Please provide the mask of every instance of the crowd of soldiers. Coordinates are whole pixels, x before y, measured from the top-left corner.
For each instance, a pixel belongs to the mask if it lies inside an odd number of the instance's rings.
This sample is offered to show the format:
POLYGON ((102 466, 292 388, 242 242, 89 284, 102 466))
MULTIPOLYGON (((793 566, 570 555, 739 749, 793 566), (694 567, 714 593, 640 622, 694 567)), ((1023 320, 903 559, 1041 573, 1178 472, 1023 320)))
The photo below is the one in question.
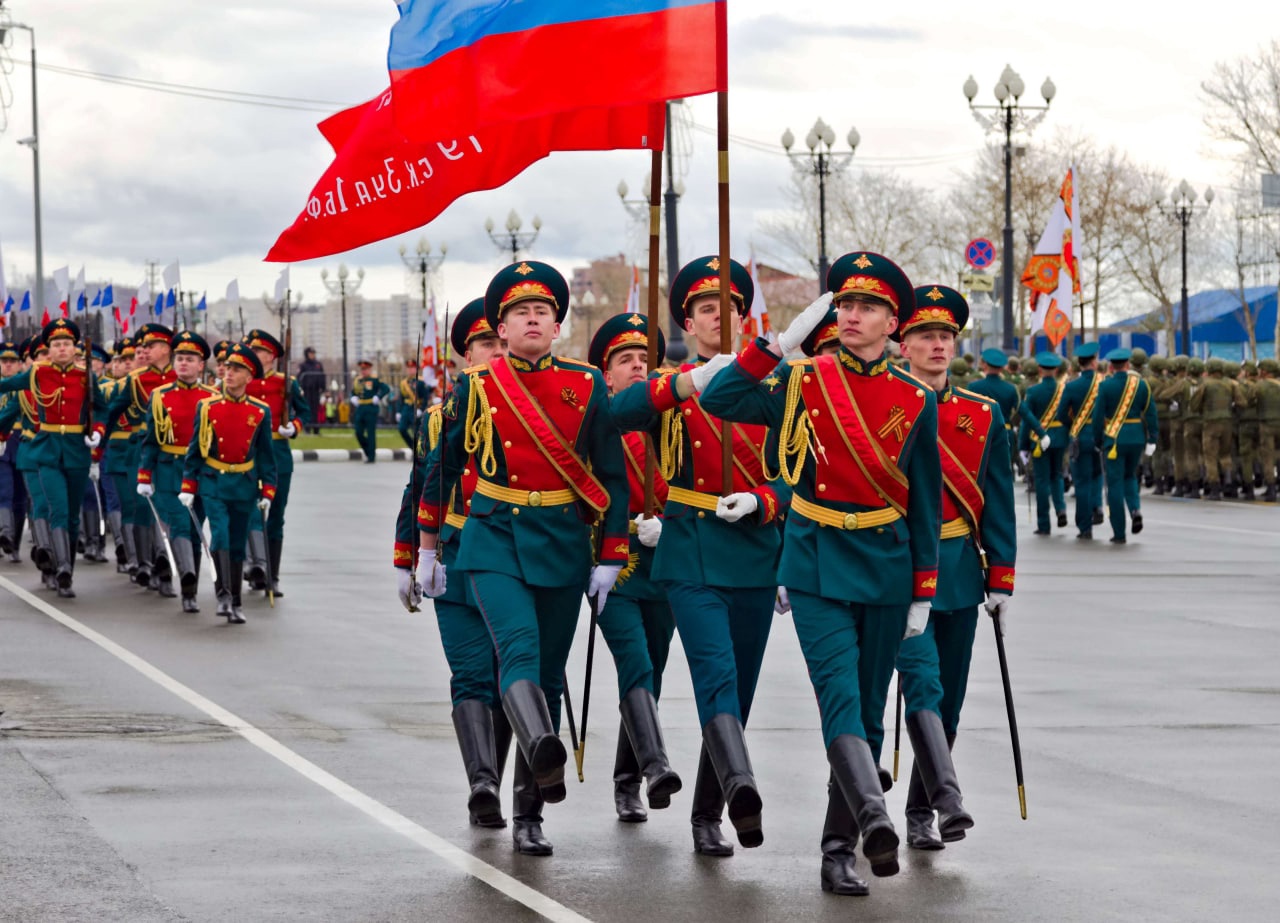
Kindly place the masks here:
POLYGON ((21 563, 24 526, 30 522, 30 555, 46 588, 71 599, 76 562, 106 563, 106 535, 113 537, 116 571, 138 587, 164 598, 181 598, 181 611, 196 613, 202 557, 213 569, 218 614, 234 625, 243 623, 244 582, 271 600, 280 595, 284 518, 294 463, 288 441, 299 433, 309 412, 296 380, 273 367, 286 352, 279 340, 263 330, 251 330, 241 342, 222 341, 212 347, 196 333, 151 323, 115 343, 111 352, 82 340, 77 324, 59 317, 22 343, 0 342, 0 549, 12 563, 21 563))

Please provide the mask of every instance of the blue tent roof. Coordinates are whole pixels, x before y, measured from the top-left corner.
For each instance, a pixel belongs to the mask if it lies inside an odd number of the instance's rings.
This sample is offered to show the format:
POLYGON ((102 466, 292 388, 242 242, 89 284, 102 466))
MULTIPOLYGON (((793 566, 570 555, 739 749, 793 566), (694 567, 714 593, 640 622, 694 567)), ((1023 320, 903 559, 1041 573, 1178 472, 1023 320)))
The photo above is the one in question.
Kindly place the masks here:
MULTIPOLYGON (((1195 293, 1188 298, 1188 311, 1193 341, 1228 342, 1247 340, 1238 290, 1232 289, 1217 289, 1195 293)), ((1259 340, 1271 340, 1274 334, 1277 291, 1276 286, 1255 286, 1244 289, 1244 294, 1255 320, 1255 328, 1259 340)), ((1115 328, 1149 326, 1152 321, 1163 323, 1163 311, 1157 310, 1111 324, 1115 328)), ((1181 324, 1181 302, 1173 305, 1175 326, 1181 324)))

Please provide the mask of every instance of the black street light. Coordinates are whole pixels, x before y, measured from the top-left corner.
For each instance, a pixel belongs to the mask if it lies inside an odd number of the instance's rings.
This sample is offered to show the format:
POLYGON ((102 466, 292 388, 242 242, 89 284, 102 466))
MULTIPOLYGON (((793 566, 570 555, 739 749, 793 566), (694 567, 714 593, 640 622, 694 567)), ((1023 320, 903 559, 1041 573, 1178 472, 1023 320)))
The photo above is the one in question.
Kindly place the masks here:
MULTIPOLYGON (((20 23, 7 21, 8 13, 0 9, 6 22, 0 23, 0 41, 4 36, 4 31, 19 30, 28 32, 31 42, 31 53, 30 58, 32 102, 32 133, 29 137, 18 140, 17 144, 29 147, 33 156, 34 241, 36 266, 34 296, 37 310, 44 310, 43 244, 42 235, 39 126, 38 122, 37 65, 34 29, 30 26, 20 23)), ((4 3, 0 0, 0 8, 4 3)))
POLYGON ((1212 187, 1206 188, 1203 205, 1195 205, 1198 193, 1184 178, 1170 193, 1167 201, 1157 192, 1155 199, 1156 206, 1165 214, 1180 225, 1181 235, 1181 325, 1182 347, 1180 351, 1176 347, 1176 333, 1175 337, 1175 352, 1182 352, 1190 356, 1192 352, 1188 304, 1187 269, 1187 229, 1195 212, 1207 210, 1216 196, 1212 187))
MULTIPOLYGON (((399 254, 405 267, 419 279, 422 304, 422 324, 425 325, 428 309, 428 286, 430 274, 439 269, 446 257, 448 244, 441 244, 439 254, 432 254, 432 247, 424 236, 418 242, 414 250, 411 254, 403 244, 399 248, 399 254)), ((421 355, 413 357, 415 361, 420 363, 422 359, 421 355)), ((444 338, 449 337, 449 331, 444 331, 444 338)), ((436 344, 431 344, 433 349, 436 344)))
POLYGON ((522 220, 513 208, 505 221, 505 233, 495 233, 495 224, 491 218, 487 218, 484 225, 486 231, 491 240, 502 250, 511 252, 511 261, 515 262, 519 257, 519 252, 532 246, 539 234, 542 224, 540 218, 535 215, 532 222, 533 232, 521 232, 522 220))
POLYGON ((819 194, 819 225, 817 269, 819 294, 825 293, 829 264, 826 246, 826 187, 827 177, 847 169, 861 140, 856 128, 851 128, 847 136, 850 151, 846 153, 832 151, 836 139, 834 130, 819 117, 804 139, 809 152, 790 152, 796 138, 788 127, 782 136, 781 143, 797 171, 803 175, 813 175, 817 177, 819 194))
POLYGON ((1051 79, 1046 78, 1040 91, 1046 105, 1035 106, 1018 102, 1025 90, 1024 80, 1007 64, 994 88, 997 105, 980 105, 973 103, 979 88, 972 75, 964 82, 963 91, 975 118, 986 131, 1004 133, 1004 218, 1002 260, 1002 346, 1008 353, 1013 351, 1013 334, 1014 250, 1011 201, 1012 197, 1011 175, 1013 150, 1012 137, 1015 130, 1030 131, 1044 118, 1057 90, 1051 79), (984 115, 981 110, 993 111, 993 115, 984 115))
POLYGON ((364 268, 358 268, 355 281, 350 281, 348 269, 344 263, 339 265, 336 282, 329 282, 327 269, 321 269, 321 278, 329 292, 340 297, 341 311, 343 378, 345 395, 349 397, 351 393, 348 350, 347 315, 346 308, 348 294, 354 295, 359 289, 365 274, 364 268))
MULTIPOLYGON (((678 259, 678 247, 674 240, 677 232, 675 222, 676 204, 686 191, 683 181, 677 179, 673 181, 668 177, 669 182, 664 194, 666 215, 664 230, 667 244, 666 265, 667 285, 679 270, 678 259)), ((617 187, 617 193, 622 204, 632 218, 645 229, 647 242, 652 175, 647 173, 643 182, 643 199, 628 199, 629 188, 625 180, 620 180, 617 187)), ((689 353, 683 341, 684 331, 671 317, 667 339, 666 358, 675 363, 683 361, 689 353)))

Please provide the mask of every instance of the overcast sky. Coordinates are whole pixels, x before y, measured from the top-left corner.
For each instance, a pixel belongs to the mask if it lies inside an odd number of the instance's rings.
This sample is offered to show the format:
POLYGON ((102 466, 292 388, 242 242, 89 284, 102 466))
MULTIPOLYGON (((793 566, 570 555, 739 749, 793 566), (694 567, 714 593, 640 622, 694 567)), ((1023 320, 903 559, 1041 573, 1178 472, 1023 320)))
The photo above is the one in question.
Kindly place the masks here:
MULTIPOLYGON (((35 28, 39 63, 162 82, 320 101, 298 109, 268 108, 147 91, 44 70, 39 73, 44 261, 46 274, 63 265, 126 285, 143 280, 146 261, 181 261, 183 287, 220 297, 234 276, 246 298, 271 289, 279 268, 261 260, 280 231, 291 224, 332 156, 314 126, 328 112, 370 98, 386 88, 386 39, 397 14, 392 0, 4 0, 10 16, 35 28)), ((1197 185, 1229 186, 1232 166, 1206 135, 1199 87, 1216 61, 1252 52, 1269 38, 1263 17, 1239 3, 1218 4, 1193 18, 1139 4, 1105 2, 982 4, 926 0, 896 4, 730 0, 731 133, 765 146, 731 145, 733 247, 740 257, 750 245, 769 254, 760 221, 785 206, 789 169, 777 140, 787 126, 801 139, 819 114, 843 137, 855 125, 863 138, 854 163, 861 169, 894 169, 912 180, 945 187, 970 166, 985 137, 967 109, 961 86, 972 72, 984 103, 1006 62, 1019 71, 1035 104, 1046 74, 1059 88, 1052 109, 1030 143, 1054 130, 1081 132, 1197 185)), ((510 208, 545 223, 532 254, 564 269, 628 247, 630 225, 614 189, 624 177, 638 197, 649 155, 635 151, 551 155, 503 189, 464 196, 422 232, 434 246, 448 242, 439 293, 456 305, 475 297, 503 259, 482 228, 487 215, 501 225, 510 208)), ((31 134, 30 46, 26 32, 10 35, 5 55, 18 64, 0 79, 7 126, 0 136, 0 242, 7 275, 34 270, 31 154, 14 142, 31 134)), ((680 218, 681 255, 686 259, 715 249, 714 135, 695 129, 680 218)), ((417 243, 416 232, 331 259, 293 265, 293 286, 310 303, 324 295, 319 270, 342 261, 367 269, 364 292, 381 297, 407 288, 396 247, 417 243)), ((716 123, 713 97, 689 103, 695 125, 708 130, 716 123)), ((856 241, 832 241, 832 255, 857 246, 856 241)))

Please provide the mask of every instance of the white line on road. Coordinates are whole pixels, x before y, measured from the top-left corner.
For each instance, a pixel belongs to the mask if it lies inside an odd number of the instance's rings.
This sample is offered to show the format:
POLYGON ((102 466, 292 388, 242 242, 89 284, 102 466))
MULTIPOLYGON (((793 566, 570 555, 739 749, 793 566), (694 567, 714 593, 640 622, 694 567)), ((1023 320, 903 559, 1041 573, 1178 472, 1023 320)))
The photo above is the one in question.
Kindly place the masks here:
POLYGON ((586 918, 498 869, 480 860, 322 769, 259 729, 183 684, 132 652, 22 588, 1 575, 0 586, 39 611, 85 638, 182 700, 238 734, 251 744, 380 823, 475 878, 548 919, 568 923, 590 923, 586 918))

